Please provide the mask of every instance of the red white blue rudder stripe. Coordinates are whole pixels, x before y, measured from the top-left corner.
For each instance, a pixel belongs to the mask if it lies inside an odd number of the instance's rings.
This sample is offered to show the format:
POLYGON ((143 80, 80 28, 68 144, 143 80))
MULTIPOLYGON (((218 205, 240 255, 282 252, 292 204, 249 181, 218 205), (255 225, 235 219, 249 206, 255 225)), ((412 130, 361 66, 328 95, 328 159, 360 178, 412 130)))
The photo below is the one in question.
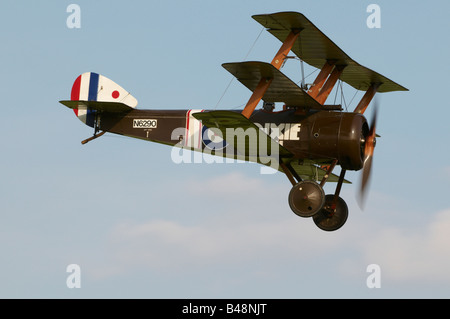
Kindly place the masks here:
MULTIPOLYGON (((127 91, 113 81, 103 76, 93 72, 87 72, 80 75, 75 81, 72 87, 71 96, 71 100, 76 101, 90 101, 113 102, 119 102, 136 109, 137 104, 137 100, 127 91)), ((90 126, 94 126, 95 112, 97 111, 81 106, 73 110, 81 121, 90 126)))

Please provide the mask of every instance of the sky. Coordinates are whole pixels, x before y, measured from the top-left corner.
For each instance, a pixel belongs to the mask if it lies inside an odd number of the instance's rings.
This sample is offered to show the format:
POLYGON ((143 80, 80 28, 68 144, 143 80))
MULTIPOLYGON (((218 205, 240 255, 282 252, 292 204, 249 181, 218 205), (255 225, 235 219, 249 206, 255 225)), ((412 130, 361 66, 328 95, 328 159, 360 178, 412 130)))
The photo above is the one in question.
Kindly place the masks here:
MULTIPOLYGON (((444 96, 448 92, 449 20, 450 2, 442 0, 424 1, 255 1, 25 1, 5 0, 0 11, 0 50, 2 109, 0 120, 0 298, 450 298, 450 151, 448 146, 450 109, 444 96), (354 184, 344 185, 341 195, 350 207, 347 223, 336 232, 321 232, 310 219, 300 218, 290 211, 287 199, 291 186, 284 174, 263 175, 256 164, 173 163, 170 147, 108 134, 83 146, 80 142, 93 132, 57 101, 70 98, 71 85, 78 75, 90 71, 105 75, 132 93, 141 109, 235 109, 244 106, 251 93, 221 67, 221 63, 250 60, 270 62, 281 44, 251 18, 252 14, 297 11, 303 14, 354 60, 406 87, 410 91, 380 94, 377 131, 381 136, 377 141, 370 192, 364 211, 355 202, 360 172, 350 172, 346 175, 354 184), (368 5, 377 4, 381 10, 381 28, 367 27, 368 5), (80 9, 80 28, 68 28, 69 4, 77 4, 80 9), (68 288, 68 265, 79 265, 79 288, 68 288), (369 288, 372 265, 377 265, 380 287, 369 288)), ((288 61, 282 71, 297 82, 301 80, 299 61, 288 61)), ((335 183, 325 185, 325 193, 334 193, 335 183)), ((348 109, 352 110, 363 93, 358 94, 348 109)), ((350 101, 355 92, 350 89, 345 101, 350 101)), ((371 106, 365 114, 371 119, 371 106)))

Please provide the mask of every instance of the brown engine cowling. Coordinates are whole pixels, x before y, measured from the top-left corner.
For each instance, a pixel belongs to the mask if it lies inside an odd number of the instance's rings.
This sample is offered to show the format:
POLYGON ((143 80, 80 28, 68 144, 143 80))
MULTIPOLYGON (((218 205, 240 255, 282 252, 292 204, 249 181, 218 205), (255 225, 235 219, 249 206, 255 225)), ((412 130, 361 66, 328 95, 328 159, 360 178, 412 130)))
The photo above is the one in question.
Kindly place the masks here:
POLYGON ((364 149, 365 137, 367 136, 369 129, 367 121, 363 115, 358 113, 330 112, 317 112, 310 120, 312 121, 309 139, 311 141, 310 146, 310 152, 313 157, 334 158, 338 159, 339 163, 343 169, 352 170, 358 170, 363 167, 364 157, 364 149))

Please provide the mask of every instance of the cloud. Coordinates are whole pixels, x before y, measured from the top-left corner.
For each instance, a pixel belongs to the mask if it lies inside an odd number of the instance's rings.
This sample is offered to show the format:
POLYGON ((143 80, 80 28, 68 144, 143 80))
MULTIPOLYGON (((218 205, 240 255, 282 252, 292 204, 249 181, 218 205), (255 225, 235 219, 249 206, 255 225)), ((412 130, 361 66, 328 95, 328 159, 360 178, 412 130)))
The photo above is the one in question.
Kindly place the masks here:
POLYGON ((184 225, 176 221, 160 220, 153 220, 142 223, 123 223, 117 226, 111 234, 111 239, 117 249, 114 256, 116 264, 122 264, 124 268, 144 267, 159 271, 181 271, 187 268, 206 268, 219 265, 238 266, 257 260, 262 263, 269 264, 278 259, 285 260, 287 256, 294 256, 294 259, 314 257, 326 244, 328 250, 337 246, 339 242, 316 241, 315 245, 301 244, 305 237, 312 237, 319 231, 310 223, 297 223, 297 217, 289 218, 283 218, 277 221, 261 220, 247 216, 241 218, 236 214, 229 212, 235 219, 234 223, 230 223, 231 217, 226 223, 221 223, 220 219, 209 219, 198 225, 184 225))
POLYGON ((202 194, 207 194, 217 196, 247 194, 261 194, 262 185, 266 183, 262 179, 245 177, 242 173, 233 172, 226 175, 217 176, 207 179, 196 179, 198 180, 185 181, 185 188, 188 189, 189 193, 202 194))
MULTIPOLYGON (((282 184, 262 178, 250 178, 242 174, 233 172, 229 174, 200 180, 183 181, 179 188, 187 191, 176 200, 187 202, 178 216, 150 218, 143 221, 133 220, 122 221, 116 224, 107 237, 108 263, 114 267, 103 266, 109 270, 97 272, 98 277, 128 272, 132 269, 143 268, 158 272, 180 272, 226 265, 230 267, 237 267, 255 263, 274 268, 279 261, 291 262, 319 257, 326 251, 331 253, 341 245, 346 236, 344 232, 333 236, 318 229, 311 220, 298 217, 291 212, 287 203, 287 195, 279 189, 283 187, 290 189, 288 182, 282 184), (308 238, 314 238, 314 244, 309 243, 308 238), (277 195, 271 195, 275 189, 277 195), (208 194, 207 200, 203 194, 208 194)), ((165 208, 170 209, 170 200, 165 208)), ((160 198, 164 203, 168 198, 160 198)), ((255 272, 264 270, 255 268, 255 272)))
POLYGON ((448 245, 449 240, 450 218, 450 208, 434 214, 431 220, 421 228, 408 228, 392 227, 379 230, 376 235, 364 243, 364 257, 368 263, 372 262, 380 265, 384 276, 390 280, 397 282, 450 283, 450 245, 448 245))
MULTIPOLYGON (((255 277, 276 278, 282 281, 293 275, 291 268, 283 274, 286 264, 303 273, 307 270, 312 276, 322 274, 328 267, 327 279, 336 276, 357 286, 365 285, 366 267, 371 264, 378 264, 381 268, 383 283, 389 282, 404 285, 413 282, 440 285, 450 283, 450 250, 448 230, 450 226, 450 209, 429 214, 429 219, 419 227, 391 220, 404 215, 395 199, 385 194, 373 192, 369 211, 360 212, 351 197, 352 189, 347 189, 343 195, 348 201, 351 214, 347 225, 336 232, 325 232, 318 229, 311 220, 295 216, 289 209, 284 191, 289 190, 290 186, 262 178, 250 178, 238 172, 200 180, 183 181, 179 188, 186 190, 184 197, 178 199, 187 203, 178 215, 148 217, 144 220, 130 219, 116 223, 106 237, 104 256, 95 269, 90 269, 91 274, 98 279, 105 279, 143 271, 166 276, 192 275, 205 272, 221 273, 224 281, 233 277, 233 271, 245 269, 247 274, 255 277), (385 211, 387 201, 393 205, 387 205, 392 211, 385 211), (274 189, 278 190, 274 196, 269 193, 274 189), (204 192, 209 194, 209 201, 205 199, 204 192)), ((161 199, 170 210, 170 194, 161 199)))
POLYGON ((360 273, 365 272, 363 267, 374 263, 380 265, 384 282, 403 283, 417 282, 424 283, 450 283, 450 251, 447 231, 450 226, 450 210, 439 213, 428 226, 425 232, 412 233, 405 229, 394 228, 382 229, 369 239, 357 238, 354 233, 320 233, 310 221, 285 218, 276 222, 248 220, 233 227, 210 222, 195 226, 182 225, 173 221, 149 221, 143 224, 120 224, 113 233, 114 241, 122 244, 115 256, 116 262, 126 268, 144 267, 159 271, 171 271, 178 272, 188 269, 206 269, 220 265, 234 267, 252 264, 257 260, 265 265, 264 269, 276 269, 275 260, 302 266, 307 268, 321 260, 337 265, 341 268, 341 275, 349 276, 348 252, 352 252, 353 267, 360 273))

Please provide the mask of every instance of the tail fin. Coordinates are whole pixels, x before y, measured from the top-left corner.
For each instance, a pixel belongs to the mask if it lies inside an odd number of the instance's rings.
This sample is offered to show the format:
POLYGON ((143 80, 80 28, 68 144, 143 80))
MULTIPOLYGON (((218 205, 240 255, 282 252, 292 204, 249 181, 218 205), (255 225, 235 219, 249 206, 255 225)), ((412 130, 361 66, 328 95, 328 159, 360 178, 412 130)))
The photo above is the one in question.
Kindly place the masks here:
POLYGON ((102 75, 91 72, 86 72, 77 77, 72 87, 71 96, 71 101, 59 101, 63 104, 73 109, 76 115, 81 121, 89 126, 94 127, 96 112, 107 108, 111 111, 117 110, 118 112, 128 108, 136 108, 138 102, 132 95, 116 83, 102 75))

